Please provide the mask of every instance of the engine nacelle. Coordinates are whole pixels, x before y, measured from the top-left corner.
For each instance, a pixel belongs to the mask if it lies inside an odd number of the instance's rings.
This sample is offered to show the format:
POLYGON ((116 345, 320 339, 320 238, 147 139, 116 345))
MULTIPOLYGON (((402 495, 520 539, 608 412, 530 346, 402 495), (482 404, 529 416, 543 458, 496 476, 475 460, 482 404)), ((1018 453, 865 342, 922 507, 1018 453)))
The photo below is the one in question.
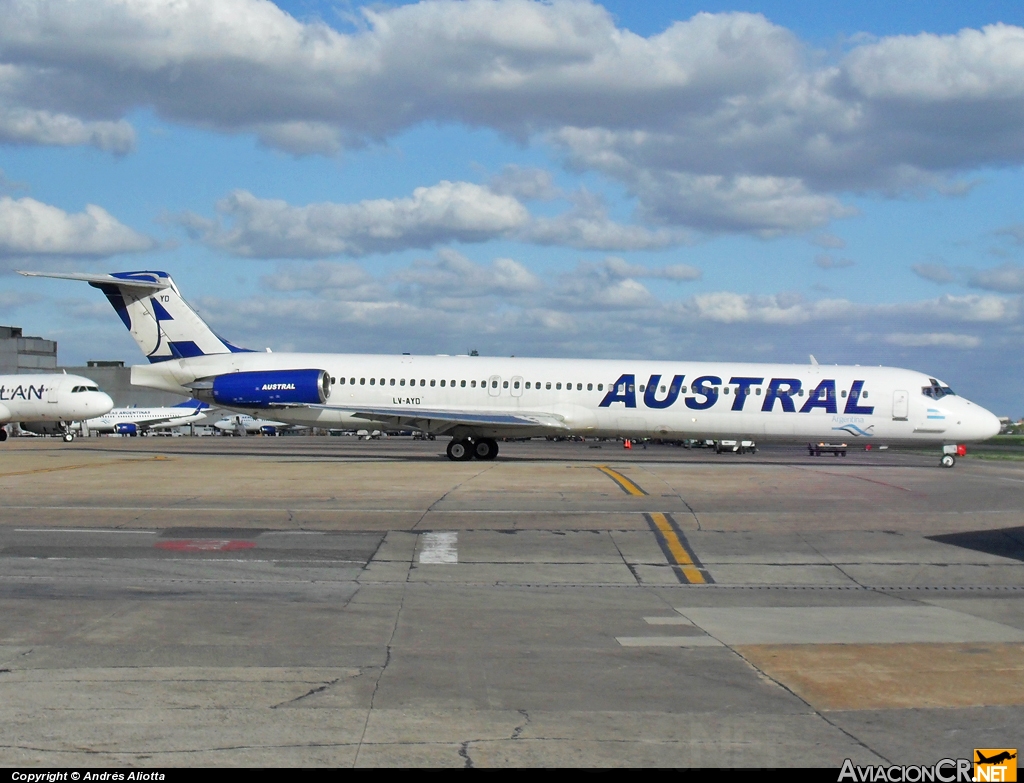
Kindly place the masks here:
POLYGON ((320 404, 325 403, 330 390, 330 377, 326 371, 313 369, 283 370, 233 373, 214 377, 210 394, 214 403, 230 407, 262 408, 277 404, 320 404))
POLYGON ((38 435, 53 435, 62 434, 64 430, 62 424, 58 422, 42 421, 35 421, 33 422, 20 422, 19 427, 24 431, 38 435))
POLYGON ((136 423, 117 423, 114 428, 114 432, 120 434, 133 436, 138 434, 138 427, 136 423))

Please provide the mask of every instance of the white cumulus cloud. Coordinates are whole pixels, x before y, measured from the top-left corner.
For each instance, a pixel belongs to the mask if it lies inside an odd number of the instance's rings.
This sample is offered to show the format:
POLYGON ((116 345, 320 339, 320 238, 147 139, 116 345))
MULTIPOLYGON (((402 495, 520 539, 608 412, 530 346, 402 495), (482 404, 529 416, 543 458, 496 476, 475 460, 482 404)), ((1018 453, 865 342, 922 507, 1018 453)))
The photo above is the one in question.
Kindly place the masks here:
POLYGON ((951 348, 964 350, 977 348, 981 343, 981 339, 975 336, 949 333, 936 333, 893 333, 885 335, 883 339, 886 343, 897 346, 914 348, 933 347, 951 348))
POLYGON ((37 256, 104 257, 122 253, 146 251, 156 247, 154 241, 119 222, 104 209, 95 205, 87 205, 83 212, 71 213, 28 197, 18 199, 0 196, 0 258, 21 258, 37 256))
MULTIPOLYGON (((851 212, 841 199, 849 192, 899 193, 928 187, 949 195, 963 189, 962 176, 981 167, 1024 163, 1024 29, 1003 23, 946 35, 896 36, 856 43, 839 56, 813 51, 790 31, 755 13, 699 13, 646 37, 618 26, 605 8, 585 0, 427 0, 413 4, 361 8, 351 31, 340 32, 319 21, 301 22, 266 0, 10 0, 0 5, 0 143, 90 144, 120 153, 131 148, 134 136, 124 117, 142 106, 169 120, 224 133, 255 133, 263 143, 297 154, 333 153, 344 147, 378 143, 425 122, 491 128, 523 140, 546 140, 563 152, 569 165, 606 174, 636 197, 641 218, 653 225, 706 232, 747 232, 765 236, 817 229, 851 212)), ((543 226, 563 241, 597 247, 634 247, 658 235, 615 236, 583 219, 543 226)), ((546 183, 508 176, 491 193, 524 199, 550 196, 546 183)))

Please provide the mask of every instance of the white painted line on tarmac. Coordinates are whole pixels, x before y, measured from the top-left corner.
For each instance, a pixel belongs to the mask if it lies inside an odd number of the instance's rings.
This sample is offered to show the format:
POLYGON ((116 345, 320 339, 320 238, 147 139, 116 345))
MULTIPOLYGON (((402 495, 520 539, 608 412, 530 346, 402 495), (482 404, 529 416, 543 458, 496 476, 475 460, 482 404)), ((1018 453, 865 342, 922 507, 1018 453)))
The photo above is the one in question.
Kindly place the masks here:
POLYGON ((422 546, 419 558, 419 563, 436 564, 454 564, 458 562, 457 551, 457 532, 433 532, 422 534, 422 546))
POLYGON ((792 644, 850 644, 1024 642, 1024 630, 957 611, 926 605, 901 605, 894 606, 738 607, 676 607, 677 611, 691 619, 696 625, 729 645, 792 644))
POLYGON ((719 647, 723 646, 721 642, 709 636, 654 636, 650 637, 615 637, 619 644, 624 647, 719 647))
POLYGON ((668 625, 693 626, 692 622, 686 618, 681 616, 655 616, 653 617, 644 617, 645 622, 650 625, 668 625))

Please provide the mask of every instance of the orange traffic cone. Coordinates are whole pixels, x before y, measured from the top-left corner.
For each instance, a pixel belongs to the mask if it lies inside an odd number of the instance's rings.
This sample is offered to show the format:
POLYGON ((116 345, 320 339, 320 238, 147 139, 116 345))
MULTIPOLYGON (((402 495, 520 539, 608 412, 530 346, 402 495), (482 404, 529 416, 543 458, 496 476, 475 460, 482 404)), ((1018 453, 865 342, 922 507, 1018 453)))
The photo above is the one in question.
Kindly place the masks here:
POLYGON ((631 441, 627 438, 624 442, 624 449, 632 449, 631 441))

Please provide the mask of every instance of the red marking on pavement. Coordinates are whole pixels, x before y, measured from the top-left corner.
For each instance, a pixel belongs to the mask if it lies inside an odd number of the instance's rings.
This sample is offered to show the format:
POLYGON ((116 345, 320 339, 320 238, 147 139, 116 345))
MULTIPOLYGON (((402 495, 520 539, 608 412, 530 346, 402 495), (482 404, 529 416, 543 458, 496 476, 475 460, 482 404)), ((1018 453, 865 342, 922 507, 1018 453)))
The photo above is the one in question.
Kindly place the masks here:
POLYGON ((255 548, 256 544, 252 541, 242 540, 214 539, 187 539, 183 540, 170 540, 157 542, 154 547, 165 550, 188 552, 232 551, 255 548))

